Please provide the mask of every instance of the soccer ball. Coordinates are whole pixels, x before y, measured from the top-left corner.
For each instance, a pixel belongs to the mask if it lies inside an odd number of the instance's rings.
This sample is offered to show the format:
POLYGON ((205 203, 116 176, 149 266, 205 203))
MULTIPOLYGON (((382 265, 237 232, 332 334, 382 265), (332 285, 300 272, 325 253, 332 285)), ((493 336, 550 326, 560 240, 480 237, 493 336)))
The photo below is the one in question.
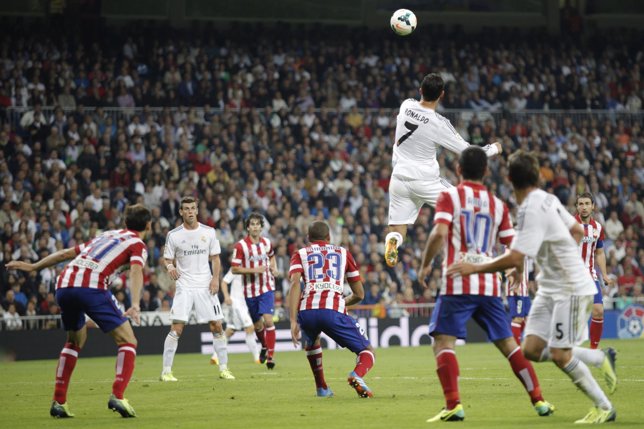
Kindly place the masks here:
POLYGON ((390 19, 390 25, 392 30, 398 35, 402 36, 406 36, 412 33, 416 29, 417 23, 417 19, 415 15, 412 11, 405 9, 399 9, 393 13, 390 19))

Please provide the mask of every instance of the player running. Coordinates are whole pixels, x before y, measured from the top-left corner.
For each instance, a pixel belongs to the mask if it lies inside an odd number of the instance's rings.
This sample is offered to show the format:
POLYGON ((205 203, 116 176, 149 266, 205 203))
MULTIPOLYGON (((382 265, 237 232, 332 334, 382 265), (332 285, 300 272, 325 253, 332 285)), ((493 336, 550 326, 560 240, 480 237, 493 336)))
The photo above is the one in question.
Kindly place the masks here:
POLYGON ((363 330, 357 322, 347 314, 346 307, 359 303, 364 297, 364 291, 358 267, 351 253, 343 247, 330 244, 329 226, 324 221, 315 221, 309 227, 308 232, 309 246, 300 249, 293 254, 289 271, 290 287, 288 298, 292 339, 295 346, 299 345, 300 332, 309 363, 315 379, 317 396, 322 397, 332 397, 333 393, 326 383, 323 370, 320 334, 325 333, 339 345, 349 349, 357 355, 357 363, 353 371, 349 373, 348 382, 361 398, 369 398, 374 395, 363 379, 375 362, 375 354, 363 330), (345 299, 343 295, 345 276, 353 293, 345 299))
MULTIPOLYGON (((423 203, 435 207, 438 196, 442 191, 452 186, 440 176, 440 168, 436 157, 437 147, 441 146, 459 154, 470 145, 455 130, 449 120, 435 112, 440 100, 444 95, 444 82, 439 74, 431 73, 424 77, 420 87, 421 100, 407 99, 401 104, 397 120, 392 161, 393 170, 389 187, 389 207, 388 216, 389 231, 385 239, 385 262, 391 267, 395 266, 398 256, 398 248, 404 241, 408 225, 415 222, 423 203)), ((482 148, 489 157, 502 152, 502 145, 496 142, 482 148)))
POLYGON ((528 317, 523 348, 525 356, 532 361, 552 360, 594 404, 589 413, 574 423, 583 424, 603 423, 616 420, 616 410, 591 374, 587 363, 601 368, 611 393, 616 390, 617 380, 614 368, 615 352, 611 348, 604 351, 575 347, 584 340, 585 330, 596 289, 593 279, 581 260, 577 246, 584 234, 583 229, 561 204, 557 197, 539 189, 539 164, 536 156, 520 150, 509 157, 509 178, 513 185, 516 199, 520 205, 517 216, 517 232, 510 252, 491 261, 463 261, 450 266, 447 273, 454 280, 477 273, 489 273, 514 268, 520 276, 526 256, 535 259, 541 269, 537 279, 539 287, 528 317))
MULTIPOLYGON (((446 407, 426 422, 465 420, 465 412, 460 400, 458 384, 459 368, 455 351, 456 338, 466 338, 466 322, 472 317, 486 332, 488 337, 508 360, 515 375, 524 386, 538 415, 547 416, 553 413, 555 407, 543 399, 537 377, 531 364, 523 355, 511 332, 501 297, 501 286, 499 277, 494 274, 486 274, 458 277, 444 277, 444 281, 429 324, 429 332, 434 338, 433 347, 437 365, 437 372, 446 400, 446 407)), ((506 245, 511 243, 514 233, 507 206, 483 185, 482 180, 487 171, 487 155, 480 147, 469 147, 462 152, 459 159, 458 172, 464 180, 457 186, 442 192, 438 198, 433 229, 427 242, 419 278, 426 289, 425 279, 431 274, 431 262, 444 246, 446 256, 445 267, 457 261, 483 261, 491 259, 493 247, 497 240, 506 245)))

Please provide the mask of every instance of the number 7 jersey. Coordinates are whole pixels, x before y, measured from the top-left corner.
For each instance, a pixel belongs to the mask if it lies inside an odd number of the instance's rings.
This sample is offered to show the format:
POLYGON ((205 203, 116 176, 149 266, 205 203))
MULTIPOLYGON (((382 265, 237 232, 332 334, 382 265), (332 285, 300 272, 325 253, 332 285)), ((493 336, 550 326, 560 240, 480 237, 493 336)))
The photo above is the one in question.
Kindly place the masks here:
MULTIPOLYGON (((508 208, 499 198, 495 196, 482 184, 465 181, 460 184, 441 193, 437 202, 434 224, 443 223, 449 227, 445 250, 446 257, 443 268, 462 260, 467 262, 478 263, 486 261, 493 257, 493 249, 497 239, 506 246, 510 245, 515 234, 510 218, 508 208)), ((467 276, 446 277, 444 269, 441 295, 480 295, 497 297, 501 295, 499 276, 495 273, 480 273, 467 276)))
POLYGON ((292 255, 289 272, 289 277, 294 273, 302 273, 303 289, 299 310, 330 309, 346 314, 346 308, 343 296, 345 275, 349 282, 361 281, 358 265, 349 251, 342 247, 319 241, 297 251, 292 255))
MULTIPOLYGON (((449 120, 431 109, 422 106, 418 100, 408 99, 401 104, 397 119, 392 160, 393 170, 392 175, 397 177, 410 179, 431 180, 439 177, 440 169, 436 157, 437 146, 441 146, 459 154, 470 145, 456 131, 449 120)), ((481 148, 486 152, 488 157, 498 153, 497 147, 493 145, 487 145, 481 148)))

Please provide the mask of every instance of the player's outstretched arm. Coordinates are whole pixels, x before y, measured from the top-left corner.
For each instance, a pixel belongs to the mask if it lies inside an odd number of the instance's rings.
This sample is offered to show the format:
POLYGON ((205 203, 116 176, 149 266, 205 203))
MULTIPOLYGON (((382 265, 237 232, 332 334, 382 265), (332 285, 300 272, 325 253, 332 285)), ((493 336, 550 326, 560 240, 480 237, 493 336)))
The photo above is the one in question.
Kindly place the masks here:
POLYGON ((77 255, 76 248, 72 247, 73 248, 62 249, 50 255, 35 263, 29 263, 22 261, 11 261, 4 266, 9 270, 18 270, 28 272, 35 271, 39 271, 43 269, 57 264, 73 258, 77 255))
POLYGON ((301 273, 295 271, 290 277, 290 287, 287 301, 289 309, 291 332, 292 341, 295 347, 299 346, 300 330, 297 320, 297 317, 301 295, 301 289, 300 285, 301 273))
POLYGON ((432 268, 431 262, 438 253, 442 247, 448 234, 449 227, 443 223, 438 223, 433 228, 426 244, 420 269, 420 273, 419 280, 424 289, 429 288, 426 279, 430 276, 432 268))
POLYGON ((464 276, 477 273, 491 273, 513 268, 517 270, 521 270, 523 266, 525 255, 515 250, 511 250, 510 252, 498 257, 487 263, 479 264, 474 264, 462 262, 455 263, 448 267, 447 271, 447 275, 454 276, 464 276))

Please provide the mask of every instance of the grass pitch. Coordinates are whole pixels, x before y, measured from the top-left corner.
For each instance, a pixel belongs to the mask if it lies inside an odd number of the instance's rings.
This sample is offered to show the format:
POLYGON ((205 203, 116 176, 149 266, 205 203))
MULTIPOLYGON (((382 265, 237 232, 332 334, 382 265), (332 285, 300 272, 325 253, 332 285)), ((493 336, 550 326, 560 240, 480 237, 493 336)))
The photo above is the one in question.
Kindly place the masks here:
MULTIPOLYGON (((140 356, 126 396, 137 411, 137 419, 124 419, 106 408, 111 388, 115 358, 79 358, 68 395, 68 402, 76 418, 59 420, 51 418, 48 413, 53 390, 55 360, 0 363, 0 421, 4 428, 152 428, 157 429, 180 428, 263 429, 280 428, 426 428, 447 423, 426 424, 425 420, 437 413, 444 404, 441 388, 435 373, 435 362, 429 346, 415 348, 390 348, 377 350, 375 367, 365 379, 376 395, 371 399, 360 399, 348 385, 345 378, 354 365, 354 355, 346 350, 324 351, 324 365, 327 381, 335 393, 334 398, 317 398, 308 363, 302 351, 276 354, 277 367, 273 372, 252 362, 249 354, 231 354, 229 366, 237 377, 235 381, 219 380, 217 368, 208 364, 208 356, 192 354, 177 354, 173 373, 180 380, 176 383, 162 383, 158 381, 161 365, 161 356, 140 356)), ((545 398, 557 406, 554 416, 543 418, 537 417, 522 386, 512 373, 507 362, 491 344, 471 344, 457 349, 461 375, 460 382, 461 397, 466 413, 466 421, 452 425, 473 428, 534 428, 573 427, 572 422, 586 414, 591 404, 552 363, 535 364, 545 398)), ((617 422, 613 426, 623 428, 644 427, 644 341, 606 341, 601 346, 614 346, 618 351, 617 371, 620 378, 618 390, 611 398, 618 410, 617 422)), ((605 386, 598 371, 592 369, 601 386, 605 386)))

